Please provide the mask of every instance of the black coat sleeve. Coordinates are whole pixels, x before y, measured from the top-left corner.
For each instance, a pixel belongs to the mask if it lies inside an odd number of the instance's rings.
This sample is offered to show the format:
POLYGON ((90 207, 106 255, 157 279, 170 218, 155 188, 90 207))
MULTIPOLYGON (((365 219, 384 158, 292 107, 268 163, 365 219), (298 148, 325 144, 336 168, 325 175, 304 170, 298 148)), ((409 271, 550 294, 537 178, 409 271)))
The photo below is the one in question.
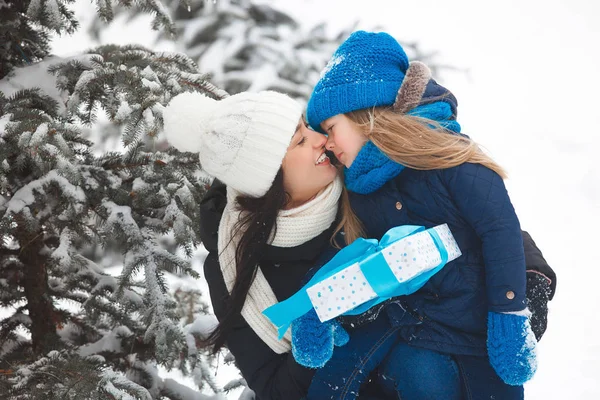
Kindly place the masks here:
POLYGON ((548 264, 544 258, 541 251, 539 249, 529 233, 525 231, 522 231, 523 240, 526 263, 526 268, 529 276, 531 272, 541 274, 549 281, 550 290, 549 299, 550 301, 553 297, 556 289, 556 275, 552 268, 548 264))
POLYGON ((545 332, 547 327, 548 309, 548 303, 554 295, 556 287, 556 275, 545 260, 541 252, 531 237, 528 232, 522 231, 527 270, 527 287, 526 294, 528 307, 532 314, 530 321, 532 329, 538 342, 545 332))
MULTIPOLYGON (((226 345, 235 358, 238 367, 249 386, 260 400, 297 400, 305 397, 315 371, 297 364, 291 353, 277 354, 267 346, 245 321, 240 314, 236 319, 232 330, 227 334, 226 345)), ((204 272, 208 283, 213 309, 218 320, 222 319, 226 312, 225 305, 229 295, 220 268, 218 258, 217 241, 218 225, 226 200, 224 187, 217 186, 213 186, 203 201, 201 207, 201 235, 204 245, 209 252, 204 265, 204 272)))

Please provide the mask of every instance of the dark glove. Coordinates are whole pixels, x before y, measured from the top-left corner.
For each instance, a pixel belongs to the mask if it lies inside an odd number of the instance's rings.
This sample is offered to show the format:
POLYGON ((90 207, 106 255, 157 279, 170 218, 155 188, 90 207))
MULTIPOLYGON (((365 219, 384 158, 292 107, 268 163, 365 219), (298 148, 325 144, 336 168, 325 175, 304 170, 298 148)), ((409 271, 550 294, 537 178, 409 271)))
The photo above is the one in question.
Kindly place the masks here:
POLYGON ((527 281, 526 296, 528 304, 528 307, 532 314, 530 319, 531 327, 537 340, 539 342, 547 327, 548 304, 551 293, 551 285, 549 279, 544 275, 535 271, 527 271, 527 281))

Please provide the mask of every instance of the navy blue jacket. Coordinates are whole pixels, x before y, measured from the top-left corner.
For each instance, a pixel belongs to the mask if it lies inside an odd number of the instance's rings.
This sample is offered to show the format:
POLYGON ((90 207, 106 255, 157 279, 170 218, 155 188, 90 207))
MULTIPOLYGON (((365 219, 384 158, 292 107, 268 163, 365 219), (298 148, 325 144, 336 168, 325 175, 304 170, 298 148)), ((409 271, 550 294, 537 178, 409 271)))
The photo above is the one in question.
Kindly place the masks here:
POLYGON ((429 228, 447 222, 462 252, 462 256, 449 263, 415 294, 398 298, 396 302, 387 306, 387 313, 402 327, 400 333, 404 340, 414 345, 446 353, 479 356, 486 355, 487 311, 502 312, 522 310, 526 305, 526 269, 521 228, 501 177, 489 169, 478 164, 465 163, 459 166, 442 170, 420 171, 407 168, 377 191, 368 195, 351 194, 350 198, 353 209, 364 225, 367 237, 379 238, 390 228, 401 225, 421 225, 429 228))

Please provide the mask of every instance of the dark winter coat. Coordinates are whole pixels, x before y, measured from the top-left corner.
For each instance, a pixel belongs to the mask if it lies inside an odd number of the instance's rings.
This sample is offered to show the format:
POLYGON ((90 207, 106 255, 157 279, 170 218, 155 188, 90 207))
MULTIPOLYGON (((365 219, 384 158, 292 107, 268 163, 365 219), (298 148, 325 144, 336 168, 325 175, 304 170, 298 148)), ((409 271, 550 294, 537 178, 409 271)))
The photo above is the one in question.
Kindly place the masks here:
MULTIPOLYGON (((235 358, 237 365, 250 388, 255 391, 258 400, 298 400, 306 395, 314 374, 314 370, 303 367, 296 362, 291 353, 277 354, 265 344, 240 315, 237 319, 234 330, 227 335, 226 345, 235 358)), ((329 229, 311 240, 299 246, 291 248, 280 248, 268 246, 259 264, 265 277, 279 301, 285 300, 299 290, 312 268, 326 262, 338 251, 329 244, 336 222, 329 229)), ((204 265, 204 273, 209 286, 211 301, 217 319, 222 319, 226 311, 225 304, 228 294, 220 268, 217 248, 219 223, 226 204, 226 187, 216 180, 201 203, 200 215, 201 221, 201 239, 208 252, 204 265)), ((367 384, 366 393, 371 390, 367 384)))
MULTIPOLYGON (((444 223, 448 224, 463 254, 457 259, 449 263, 415 294, 401 297, 386 307, 386 311, 395 323, 401 326, 400 333, 404 340, 413 345, 451 354, 482 356, 486 354, 487 312, 517 311, 524 308, 526 295, 525 253, 542 269, 546 267, 551 272, 529 235, 525 235, 526 253, 523 249, 523 238, 519 223, 501 177, 482 165, 468 163, 450 169, 430 171, 419 171, 407 168, 377 191, 368 195, 352 194, 350 198, 354 210, 364 225, 368 237, 379 238, 390 228, 401 225, 422 225, 428 228, 444 223)), ((553 272, 551 279, 555 284, 553 272)))
MULTIPOLYGON (((237 365, 250 388, 255 391, 258 399, 281 399, 290 400, 299 399, 306 395, 314 371, 297 364, 291 353, 277 354, 264 343, 239 314, 234 328, 227 337, 226 345, 235 358, 237 365)), ((287 249, 268 247, 260 264, 260 268, 278 300, 283 300, 295 293, 309 270, 328 246, 331 231, 325 231, 314 239, 300 246, 287 249)), ((222 319, 226 311, 225 306, 228 294, 218 260, 218 227, 226 202, 226 188, 222 183, 215 182, 202 201, 200 214, 201 222, 201 239, 208 252, 204 265, 204 272, 209 287, 212 304, 217 319, 222 319)))

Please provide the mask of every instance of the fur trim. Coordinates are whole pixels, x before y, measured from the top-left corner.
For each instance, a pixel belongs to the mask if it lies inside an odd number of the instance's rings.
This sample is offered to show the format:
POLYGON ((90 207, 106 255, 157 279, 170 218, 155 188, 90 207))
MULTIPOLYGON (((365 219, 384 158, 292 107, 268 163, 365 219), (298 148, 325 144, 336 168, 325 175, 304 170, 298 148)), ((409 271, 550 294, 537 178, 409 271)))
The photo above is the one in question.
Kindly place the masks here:
POLYGON ((394 111, 404 113, 419 105, 426 88, 427 84, 431 78, 431 71, 424 63, 417 61, 411 61, 404 79, 400 88, 393 106, 394 111))

